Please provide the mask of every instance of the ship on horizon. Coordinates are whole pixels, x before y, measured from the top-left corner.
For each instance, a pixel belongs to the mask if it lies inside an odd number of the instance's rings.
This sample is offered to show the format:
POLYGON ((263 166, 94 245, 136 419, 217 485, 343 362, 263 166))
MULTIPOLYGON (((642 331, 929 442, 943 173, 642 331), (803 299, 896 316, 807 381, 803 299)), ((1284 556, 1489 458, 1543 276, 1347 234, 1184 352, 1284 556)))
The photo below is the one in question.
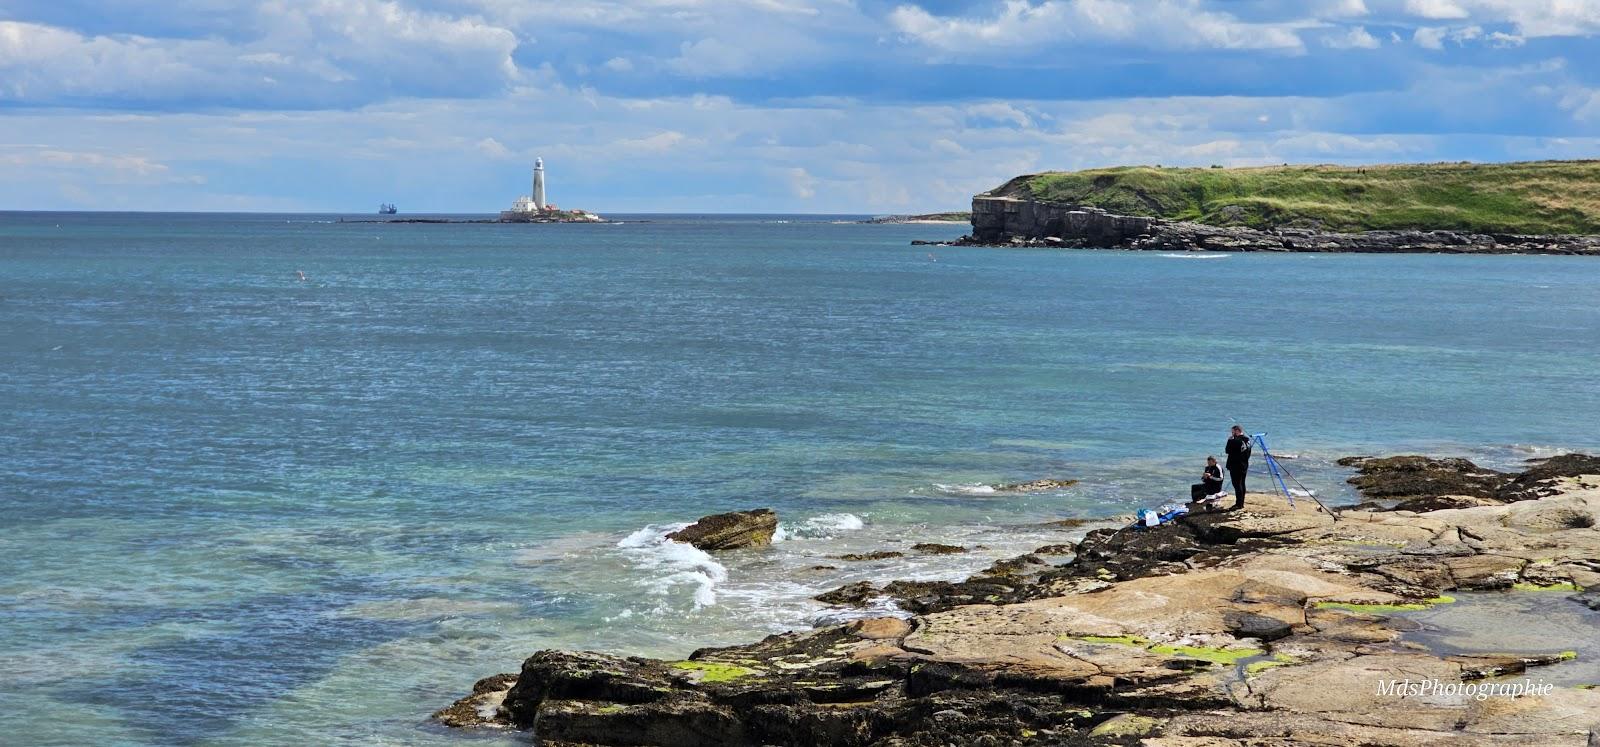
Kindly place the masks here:
POLYGON ((381 215, 393 215, 397 213, 396 205, 392 203, 381 203, 378 212, 381 215))

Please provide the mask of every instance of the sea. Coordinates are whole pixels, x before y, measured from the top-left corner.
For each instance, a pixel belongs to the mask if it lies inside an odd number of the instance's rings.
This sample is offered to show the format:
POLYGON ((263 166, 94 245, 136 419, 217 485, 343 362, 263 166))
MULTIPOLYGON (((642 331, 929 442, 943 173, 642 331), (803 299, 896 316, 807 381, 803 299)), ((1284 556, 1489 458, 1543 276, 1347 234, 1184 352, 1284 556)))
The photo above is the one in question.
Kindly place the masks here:
MULTIPOLYGON (((334 215, 0 213, 0 742, 21 745, 515 745, 526 735, 453 732, 430 723, 429 714, 542 648, 669 656, 893 609, 832 609, 810 597, 857 580, 960 579, 999 559, 1082 535, 1047 522, 1078 517, 1113 526, 1137 509, 1181 501, 1234 422, 1261 433, 1292 475, 1328 503, 1354 502, 1338 457, 1403 452, 1464 456, 1499 469, 1568 450, 1600 450, 1600 259, 1554 256, 1211 254, 912 246, 960 236, 966 225, 865 225, 852 216, 636 215, 605 225, 404 224, 343 221, 334 215), (663 538, 703 514, 772 507, 782 522, 773 547, 711 555, 663 538), (1041 478, 1079 480, 1063 490, 1014 495, 993 486, 1041 478), (917 541, 963 545, 967 554, 928 557, 908 550, 917 541), (905 558, 851 563, 839 554, 904 550, 905 558)), ((1252 488, 1271 487, 1258 457, 1252 488)))

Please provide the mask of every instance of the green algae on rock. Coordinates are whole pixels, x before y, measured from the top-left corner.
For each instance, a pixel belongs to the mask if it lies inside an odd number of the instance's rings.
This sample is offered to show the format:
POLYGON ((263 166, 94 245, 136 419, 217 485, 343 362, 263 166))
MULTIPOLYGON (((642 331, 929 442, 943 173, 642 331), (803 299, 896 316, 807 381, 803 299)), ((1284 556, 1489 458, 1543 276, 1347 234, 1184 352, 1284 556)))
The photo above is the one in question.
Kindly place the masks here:
POLYGON ((1322 601, 1316 602, 1315 607, 1319 609, 1335 609, 1361 613, 1379 614, 1384 613, 1424 610, 1433 605, 1440 604, 1448 604, 1457 601, 1451 596, 1439 596, 1416 602, 1388 603, 1360 603, 1329 601, 1322 601))
POLYGON ((731 682, 745 677, 758 676, 762 673, 758 670, 739 665, 705 661, 679 661, 669 664, 672 668, 698 674, 692 677, 695 681, 706 683, 731 682))

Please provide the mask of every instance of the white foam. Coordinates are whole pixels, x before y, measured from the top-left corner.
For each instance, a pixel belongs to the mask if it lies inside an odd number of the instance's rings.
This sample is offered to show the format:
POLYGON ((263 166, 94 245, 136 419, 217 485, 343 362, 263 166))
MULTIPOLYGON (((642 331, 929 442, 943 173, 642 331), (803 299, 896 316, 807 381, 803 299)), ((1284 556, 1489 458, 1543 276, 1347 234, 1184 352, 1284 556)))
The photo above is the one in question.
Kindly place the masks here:
POLYGON ((1556 456, 1571 453, 1570 449, 1552 446, 1529 444, 1513 444, 1508 448, 1514 453, 1527 455, 1532 458, 1540 458, 1556 456))
POLYGON ((1227 254, 1175 253, 1163 253, 1158 256, 1171 258, 1192 259, 1217 259, 1226 258, 1232 255, 1227 254))
POLYGON ((865 526, 864 521, 858 516, 848 513, 830 513, 812 517, 794 525, 780 524, 773 538, 773 543, 797 539, 830 539, 841 533, 859 530, 865 526))
POLYGON ((687 523, 648 525, 616 543, 625 556, 648 575, 638 584, 654 594, 661 596, 670 596, 678 586, 691 586, 694 608, 698 609, 716 604, 716 586, 728 579, 727 569, 707 553, 688 544, 667 539, 667 535, 685 527, 687 523))
POLYGON ((960 484, 952 485, 936 483, 932 486, 942 492, 960 495, 992 495, 998 492, 994 485, 982 484, 960 484))

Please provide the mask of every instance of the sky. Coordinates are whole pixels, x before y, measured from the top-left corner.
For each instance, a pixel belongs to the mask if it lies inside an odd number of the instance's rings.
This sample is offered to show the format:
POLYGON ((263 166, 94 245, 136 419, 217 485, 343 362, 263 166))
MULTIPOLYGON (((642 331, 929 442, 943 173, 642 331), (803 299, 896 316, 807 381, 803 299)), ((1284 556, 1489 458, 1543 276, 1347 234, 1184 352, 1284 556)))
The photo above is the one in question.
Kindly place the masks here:
POLYGON ((1600 0, 597 0, 0 0, 0 209, 372 212, 380 201, 398 202, 403 212, 494 212, 527 191, 533 158, 547 162, 550 200, 563 207, 609 212, 907 213, 966 208, 971 196, 1021 173, 1129 164, 1230 165, 1520 160, 1600 156, 1600 0))

